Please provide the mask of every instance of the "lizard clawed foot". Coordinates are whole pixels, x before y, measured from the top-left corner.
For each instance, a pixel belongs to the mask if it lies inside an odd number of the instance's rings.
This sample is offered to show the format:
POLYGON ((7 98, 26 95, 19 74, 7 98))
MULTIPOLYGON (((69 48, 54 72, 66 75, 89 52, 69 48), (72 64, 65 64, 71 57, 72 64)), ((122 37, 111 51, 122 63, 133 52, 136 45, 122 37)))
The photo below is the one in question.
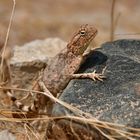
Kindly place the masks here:
POLYGON ((104 81, 102 80, 106 77, 102 74, 104 73, 96 73, 96 71, 95 69, 92 73, 88 73, 76 74, 71 75, 72 78, 89 78, 95 81, 97 80, 102 81, 104 81))
POLYGON ((96 71, 95 69, 92 73, 88 73, 88 78, 90 78, 95 81, 97 80, 102 81, 104 81, 102 80, 106 77, 101 73, 96 73, 96 71))

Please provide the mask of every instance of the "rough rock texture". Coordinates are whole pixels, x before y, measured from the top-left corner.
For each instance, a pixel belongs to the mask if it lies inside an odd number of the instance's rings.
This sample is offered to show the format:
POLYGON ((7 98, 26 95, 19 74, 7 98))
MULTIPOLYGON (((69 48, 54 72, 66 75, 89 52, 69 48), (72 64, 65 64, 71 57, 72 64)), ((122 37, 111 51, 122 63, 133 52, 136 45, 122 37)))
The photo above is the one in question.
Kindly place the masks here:
MULTIPOLYGON (((85 112, 91 113, 95 117, 100 120, 121 124, 138 128, 140 128, 140 86, 140 41, 136 40, 119 40, 117 41, 103 44, 101 48, 97 49, 93 52, 89 56, 84 64, 80 68, 79 72, 92 72, 95 68, 98 72, 102 72, 102 69, 106 66, 105 74, 106 78, 103 82, 99 81, 95 82, 89 79, 83 79, 71 80, 71 81, 60 97, 60 99, 76 107, 85 112)), ((52 116, 60 116, 73 114, 65 108, 60 105, 56 104, 54 106, 52 116)), ((66 132, 66 128, 69 125, 64 125, 68 121, 60 119, 55 125, 60 127, 64 126, 63 127, 66 132)), ((80 133, 77 130, 83 129, 83 133, 86 132, 83 125, 77 127, 77 123, 72 122, 76 133, 80 133)), ((49 134, 56 134, 51 127, 50 123, 49 134)), ((94 139, 98 138, 91 134, 89 137, 90 138, 91 135, 94 139)), ((67 135, 67 139, 69 139, 71 135, 67 135)), ((71 137, 76 138, 77 137, 71 137)))
POLYGON ((13 85, 16 85, 17 87, 28 88, 31 86, 33 79, 35 79, 36 78, 39 71, 46 66, 47 60, 49 57, 53 57, 54 56, 61 50, 66 46, 66 42, 65 42, 58 38, 50 38, 43 40, 39 40, 33 41, 22 46, 15 46, 14 49, 14 55, 11 60, 10 64, 11 64, 12 75, 13 85))
POLYGON ((11 61, 11 64, 26 62, 30 62, 35 60, 39 60, 43 61, 47 59, 48 57, 52 57, 54 56, 62 49, 66 46, 66 42, 63 41, 58 38, 48 38, 44 40, 36 40, 26 44, 22 46, 15 46, 14 49, 14 56, 11 61))

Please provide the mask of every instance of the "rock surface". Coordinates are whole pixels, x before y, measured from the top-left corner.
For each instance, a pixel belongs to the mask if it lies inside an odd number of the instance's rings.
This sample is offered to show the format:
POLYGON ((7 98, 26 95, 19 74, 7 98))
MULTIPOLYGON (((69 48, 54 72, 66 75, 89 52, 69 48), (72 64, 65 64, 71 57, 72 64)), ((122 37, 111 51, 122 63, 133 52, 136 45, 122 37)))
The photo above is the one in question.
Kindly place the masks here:
MULTIPOLYGON (((76 107, 85 112, 90 113, 96 118, 100 120, 105 121, 121 124, 138 128, 140 128, 140 87, 140 40, 120 40, 112 42, 103 44, 101 48, 97 49, 93 52, 89 56, 84 64, 80 67, 79 73, 93 72, 96 68, 97 72, 102 72, 102 70, 106 65, 106 69, 104 74, 107 78, 102 82, 99 81, 95 82, 89 79, 83 79, 71 80, 71 81, 60 97, 60 99, 76 107)), ((55 116, 71 115, 72 113, 65 108, 60 105, 56 104, 54 106, 52 115, 55 116)), ((67 121, 61 119, 55 124, 58 126, 63 126, 64 130, 66 129, 66 125, 67 121)), ((77 129, 82 129, 83 127, 83 132, 86 132, 84 126, 77 127, 77 123, 73 122, 74 128, 77 129)), ((50 124, 49 130, 50 129, 49 133, 55 134, 50 124)), ((69 135, 67 138, 69 139, 69 135)), ((71 137, 74 138, 76 137, 71 137)))
POLYGON ((58 38, 47 38, 49 39, 41 40, 36 40, 26 44, 22 46, 15 46, 14 49, 14 55, 11 60, 10 64, 11 64, 12 75, 13 85, 15 85, 18 87, 26 88, 29 89, 29 88, 32 84, 33 79, 35 79, 36 78, 39 71, 46 66, 46 65, 48 58, 55 56, 57 53, 65 47, 66 47, 66 42, 65 42, 58 38))
POLYGON ((58 38, 48 38, 44 40, 37 40, 27 43, 22 46, 15 46, 14 49, 14 56, 11 60, 11 64, 20 63, 25 62, 23 63, 28 62, 28 63, 35 60, 45 61, 48 57, 52 57, 54 56, 61 50, 66 46, 66 42, 65 42, 58 38))

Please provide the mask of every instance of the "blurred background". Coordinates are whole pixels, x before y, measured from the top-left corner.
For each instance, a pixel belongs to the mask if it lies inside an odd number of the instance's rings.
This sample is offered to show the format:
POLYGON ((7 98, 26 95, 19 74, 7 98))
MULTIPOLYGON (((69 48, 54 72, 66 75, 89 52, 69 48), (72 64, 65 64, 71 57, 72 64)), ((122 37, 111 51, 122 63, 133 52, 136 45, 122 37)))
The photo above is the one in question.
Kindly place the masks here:
MULTIPOLYGON (((13 46, 14 45, 21 45, 30 41, 38 39, 44 39, 50 37, 57 37, 61 38, 66 41, 69 41, 72 35, 74 30, 82 24, 87 23, 95 26, 99 30, 98 35, 95 41, 97 46, 104 42, 110 41, 110 22, 111 8, 112 0, 16 0, 16 6, 14 18, 9 38, 8 44, 13 46)), ((115 19, 117 19, 117 23, 115 33, 115 39, 128 38, 135 38, 140 39, 140 0, 116 0, 115 9, 115 19)), ((12 0, 0 0, 0 41, 4 41, 11 13, 12 7, 12 0)))

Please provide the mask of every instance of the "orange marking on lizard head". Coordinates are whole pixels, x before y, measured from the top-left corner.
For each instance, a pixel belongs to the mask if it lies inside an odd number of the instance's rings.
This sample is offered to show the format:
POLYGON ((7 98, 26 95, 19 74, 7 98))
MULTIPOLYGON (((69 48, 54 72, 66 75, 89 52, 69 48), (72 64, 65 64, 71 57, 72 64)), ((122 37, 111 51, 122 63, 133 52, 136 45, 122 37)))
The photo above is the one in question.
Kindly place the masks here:
POLYGON ((68 51, 69 51, 76 55, 80 55, 84 53, 87 48, 89 44, 95 37, 97 33, 97 29, 95 27, 91 26, 90 27, 87 23, 86 25, 82 25, 78 31, 76 32, 71 40, 71 41, 67 46, 68 51))

